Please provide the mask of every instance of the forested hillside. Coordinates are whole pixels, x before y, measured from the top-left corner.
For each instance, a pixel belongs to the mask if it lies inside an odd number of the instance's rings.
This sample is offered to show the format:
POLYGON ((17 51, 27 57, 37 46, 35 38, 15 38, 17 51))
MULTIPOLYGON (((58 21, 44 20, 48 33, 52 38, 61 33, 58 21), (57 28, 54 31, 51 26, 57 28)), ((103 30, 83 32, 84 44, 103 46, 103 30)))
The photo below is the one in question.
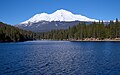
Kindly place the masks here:
POLYGON ((108 40, 112 39, 116 39, 120 40, 119 37, 120 39, 120 21, 119 23, 118 19, 116 19, 116 22, 110 21, 110 23, 106 25, 106 24, 103 23, 105 22, 94 22, 89 25, 87 25, 83 22, 82 22, 75 26, 71 27, 68 28, 70 29, 62 30, 53 30, 49 32, 43 33, 42 32, 40 38, 43 39, 59 40, 87 40, 87 39, 91 40, 95 39, 93 40, 99 40, 110 39, 108 40))
POLYGON ((13 42, 24 41, 36 39, 34 37, 35 33, 28 31, 23 30, 9 25, 5 24, 1 22, 0 23, 0 42, 13 42))
POLYGON ((41 39, 39 40, 43 39, 56 40, 102 40, 107 39, 112 40, 112 39, 116 40, 120 40, 120 23, 117 18, 116 21, 117 22, 110 21, 110 23, 108 24, 104 24, 104 22, 94 22, 88 25, 83 22, 80 22, 79 24, 72 27, 69 27, 69 29, 53 30, 49 32, 38 33, 34 33, 30 31, 23 30, 0 22, 0 42, 16 42, 23 41, 32 40, 41 39))

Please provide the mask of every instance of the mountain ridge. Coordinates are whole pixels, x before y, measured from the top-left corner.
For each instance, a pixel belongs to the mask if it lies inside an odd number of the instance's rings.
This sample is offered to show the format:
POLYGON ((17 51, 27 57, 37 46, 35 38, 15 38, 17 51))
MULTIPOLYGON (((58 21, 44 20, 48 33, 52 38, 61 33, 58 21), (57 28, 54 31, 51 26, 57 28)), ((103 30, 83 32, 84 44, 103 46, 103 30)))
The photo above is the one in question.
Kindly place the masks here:
POLYGON ((71 12, 63 9, 59 9, 61 10, 58 10, 54 12, 51 14, 43 13, 37 14, 32 17, 29 19, 25 21, 20 23, 21 24, 28 24, 29 22, 34 23, 41 21, 50 21, 48 22, 55 21, 88 21, 86 22, 91 21, 89 22, 97 21, 97 22, 99 21, 95 19, 91 19, 85 16, 83 16, 79 14, 74 14, 71 12))

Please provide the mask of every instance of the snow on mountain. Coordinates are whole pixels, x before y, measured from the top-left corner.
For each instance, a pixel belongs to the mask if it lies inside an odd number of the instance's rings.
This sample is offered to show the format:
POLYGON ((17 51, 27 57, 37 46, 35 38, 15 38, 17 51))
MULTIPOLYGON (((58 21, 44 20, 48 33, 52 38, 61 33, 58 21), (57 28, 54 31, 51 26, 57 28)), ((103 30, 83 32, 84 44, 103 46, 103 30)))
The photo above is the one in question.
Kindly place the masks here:
POLYGON ((51 14, 44 13, 38 14, 37 14, 26 21, 21 23, 22 24, 26 24, 31 22, 34 23, 41 21, 50 21, 48 22, 55 21, 99 21, 97 20, 88 18, 84 16, 76 14, 71 13, 71 12, 61 9, 62 10, 58 10, 51 14))

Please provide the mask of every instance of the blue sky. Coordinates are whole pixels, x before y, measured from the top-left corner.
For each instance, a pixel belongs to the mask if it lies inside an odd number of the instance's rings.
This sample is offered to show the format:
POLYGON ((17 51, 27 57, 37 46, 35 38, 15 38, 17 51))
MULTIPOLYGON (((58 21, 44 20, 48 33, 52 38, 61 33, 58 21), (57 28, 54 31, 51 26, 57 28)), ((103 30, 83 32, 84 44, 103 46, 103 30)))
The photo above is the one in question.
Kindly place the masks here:
POLYGON ((5 22, 3 23, 13 24, 11 25, 17 24, 24 21, 28 19, 34 15, 38 13, 46 12, 47 13, 52 13, 57 10, 60 9, 64 9, 70 11, 75 14, 80 14, 86 16, 90 18, 92 18, 100 20, 113 20, 117 18, 120 19, 120 0, 0 0, 0 21, 5 22))

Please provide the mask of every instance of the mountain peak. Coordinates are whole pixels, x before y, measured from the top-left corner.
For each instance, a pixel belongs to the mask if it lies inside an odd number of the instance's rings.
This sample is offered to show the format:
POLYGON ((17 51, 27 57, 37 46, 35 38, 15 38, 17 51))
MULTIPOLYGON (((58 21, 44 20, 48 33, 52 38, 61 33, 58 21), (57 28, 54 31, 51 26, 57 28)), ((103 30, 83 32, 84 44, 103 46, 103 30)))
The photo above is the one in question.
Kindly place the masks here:
POLYGON ((58 10, 51 14, 63 15, 64 15, 64 16, 68 14, 69 15, 73 15, 71 12, 63 9, 59 9, 61 10, 58 10))
POLYGON ((58 10, 53 13, 70 13, 72 12, 62 9, 58 10))
POLYGON ((74 14, 69 11, 63 9, 59 9, 61 10, 58 10, 51 14, 43 13, 37 14, 26 21, 21 23, 21 24, 25 24, 31 22, 33 23, 41 21, 51 21, 49 22, 54 21, 96 21, 98 20, 88 18, 84 16, 80 15, 78 15, 74 14))

